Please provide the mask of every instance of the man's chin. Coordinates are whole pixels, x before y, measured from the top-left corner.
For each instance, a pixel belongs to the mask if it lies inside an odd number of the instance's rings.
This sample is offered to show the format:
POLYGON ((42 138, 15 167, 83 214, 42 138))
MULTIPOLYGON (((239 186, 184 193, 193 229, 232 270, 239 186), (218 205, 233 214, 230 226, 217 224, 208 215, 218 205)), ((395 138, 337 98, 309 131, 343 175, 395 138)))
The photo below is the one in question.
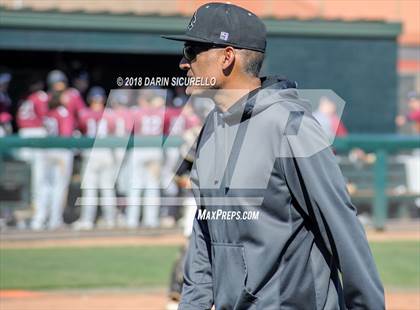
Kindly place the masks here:
POLYGON ((189 87, 186 87, 185 91, 186 95, 190 96, 190 94, 191 96, 193 92, 193 88, 191 86, 187 86, 189 87))
POLYGON ((186 89, 186 94, 189 95, 197 96, 205 92, 206 90, 205 88, 201 88, 193 86, 188 86, 186 89))
POLYGON ((186 88, 186 94, 190 96, 207 97, 211 97, 214 95, 215 91, 216 90, 212 88, 200 87, 192 87, 190 86, 186 88))

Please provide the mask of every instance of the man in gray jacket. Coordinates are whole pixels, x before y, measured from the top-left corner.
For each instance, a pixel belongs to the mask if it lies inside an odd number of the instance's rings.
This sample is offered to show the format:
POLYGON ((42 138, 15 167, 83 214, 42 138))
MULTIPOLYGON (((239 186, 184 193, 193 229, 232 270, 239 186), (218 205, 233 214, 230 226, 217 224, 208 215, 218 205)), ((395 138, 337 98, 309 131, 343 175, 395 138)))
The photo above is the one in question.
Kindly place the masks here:
POLYGON ((363 228, 356 216, 356 211, 350 200, 343 177, 320 126, 313 117, 308 103, 299 98, 294 83, 276 77, 259 79, 258 75, 263 61, 266 44, 266 29, 261 20, 252 13, 235 5, 219 3, 209 3, 200 7, 193 16, 184 35, 165 37, 186 42, 180 68, 187 71, 187 77, 215 78, 216 83, 210 86, 192 85, 187 88, 187 94, 210 97, 217 105, 207 118, 197 142, 195 158, 191 173, 191 179, 198 207, 185 265, 184 280, 180 309, 209 309, 214 305, 216 310, 245 309, 277 310, 282 309, 384 309, 384 293, 363 228))

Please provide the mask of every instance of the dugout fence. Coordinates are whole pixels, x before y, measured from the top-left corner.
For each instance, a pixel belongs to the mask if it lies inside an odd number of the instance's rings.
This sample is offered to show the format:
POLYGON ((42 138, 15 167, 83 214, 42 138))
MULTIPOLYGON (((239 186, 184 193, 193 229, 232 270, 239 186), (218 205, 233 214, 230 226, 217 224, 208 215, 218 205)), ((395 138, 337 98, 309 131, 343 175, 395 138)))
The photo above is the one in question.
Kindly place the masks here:
MULTIPOLYGON (((390 205, 397 204, 399 209, 399 215, 403 214, 418 217, 420 208, 420 145, 419 138, 415 136, 391 135, 375 135, 362 134, 358 135, 350 135, 344 138, 336 138, 333 145, 334 149, 337 154, 342 171, 348 182, 350 195, 357 206, 364 203, 371 207, 372 218, 374 227, 379 230, 384 229, 389 215, 390 205), (365 156, 360 160, 352 160, 348 154, 355 150, 361 150, 365 156)), ((182 145, 182 137, 170 137, 166 139, 151 137, 110 137, 98 139, 85 137, 71 137, 23 138, 14 135, 0 138, 0 192, 4 193, 8 190, 14 190, 10 186, 10 179, 13 178, 27 186, 28 173, 23 169, 12 165, 8 159, 13 158, 13 152, 21 148, 48 148, 87 149, 94 147, 105 148, 160 147, 158 148, 175 147, 182 145)), ((8 204, 0 196, 0 207, 8 204)), ((17 196, 25 199, 30 196, 26 193, 17 196)))

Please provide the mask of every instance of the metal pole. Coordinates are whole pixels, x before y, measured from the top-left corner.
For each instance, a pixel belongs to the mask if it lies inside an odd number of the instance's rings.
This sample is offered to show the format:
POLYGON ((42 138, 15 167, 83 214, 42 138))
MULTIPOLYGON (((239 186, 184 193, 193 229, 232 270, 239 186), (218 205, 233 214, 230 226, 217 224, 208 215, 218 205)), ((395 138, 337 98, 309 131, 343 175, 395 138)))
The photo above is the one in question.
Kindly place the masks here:
POLYGON ((374 204, 373 215, 374 225, 377 230, 383 230, 385 227, 385 223, 387 218, 388 212, 388 200, 386 190, 387 192, 387 151, 381 149, 376 152, 376 159, 374 167, 374 204))

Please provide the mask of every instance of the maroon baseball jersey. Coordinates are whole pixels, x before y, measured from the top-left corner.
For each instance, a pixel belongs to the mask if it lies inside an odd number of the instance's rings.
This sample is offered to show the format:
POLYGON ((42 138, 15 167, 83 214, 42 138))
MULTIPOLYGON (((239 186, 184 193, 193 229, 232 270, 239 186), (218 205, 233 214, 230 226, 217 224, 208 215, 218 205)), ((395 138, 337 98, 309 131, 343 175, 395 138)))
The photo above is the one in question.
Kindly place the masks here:
POLYGON ((417 110, 411 110, 408 114, 407 116, 408 120, 415 122, 420 123, 420 109, 415 109, 417 110))
POLYGON ((186 111, 181 108, 167 108, 165 114, 164 133, 166 136, 170 134, 173 135, 182 136, 185 131, 193 127, 199 126, 201 123, 200 119, 193 113, 189 114, 185 113, 186 111))
POLYGON ((22 103, 19 108, 17 112, 16 118, 17 124, 19 128, 37 128, 43 126, 43 119, 46 115, 48 111, 48 95, 43 91, 38 91, 29 95, 22 103))
POLYGON ((4 123, 8 123, 12 121, 12 117, 10 113, 6 112, 0 112, 0 124, 4 123))
POLYGON ((58 136, 71 136, 73 132, 74 128, 74 119, 71 115, 68 110, 65 106, 59 106, 59 107, 52 109, 48 111, 46 117, 44 117, 44 124, 46 128, 49 135, 58 136))
MULTIPOLYGON (((77 89, 73 88, 68 88, 63 92, 62 97, 62 102, 66 107, 69 112, 71 118, 72 116, 73 120, 73 122, 76 129, 78 125, 79 124, 77 124, 79 111, 80 111, 86 107, 85 103, 82 97, 77 89)), ((51 98, 51 94, 49 94, 49 98, 51 98)))
POLYGON ((175 135, 182 135, 185 129, 186 123, 185 117, 183 117, 181 113, 183 108, 168 107, 165 112, 164 127, 164 135, 167 136, 170 134, 175 135))
POLYGON ((124 107, 120 107, 112 110, 112 115, 114 119, 115 127, 115 129, 113 133, 117 136, 122 136, 129 135, 133 129, 134 123, 133 124, 134 121, 132 113, 128 108, 124 107))
POLYGON ((12 126, 11 121, 12 123, 12 118, 11 114, 5 111, 1 112, 0 113, 0 137, 7 135, 12 133, 12 126))
POLYGON ((200 118, 195 114, 191 114, 191 115, 186 116, 186 129, 194 128, 195 127, 202 126, 202 123, 200 118))
POLYGON ((84 135, 91 137, 104 137, 112 134, 115 128, 115 118, 111 110, 107 109, 100 111, 95 111, 89 108, 85 108, 79 112, 79 116, 78 120, 79 128, 84 135))
POLYGON ((85 108, 86 106, 84 101, 79 92, 79 91, 74 88, 68 88, 68 89, 64 91, 63 98, 64 103, 71 114, 77 117, 79 111, 85 108))
POLYGON ((144 108, 133 108, 134 124, 134 131, 136 135, 151 136, 157 136, 163 134, 163 130, 165 109, 163 108, 144 107, 144 108))

